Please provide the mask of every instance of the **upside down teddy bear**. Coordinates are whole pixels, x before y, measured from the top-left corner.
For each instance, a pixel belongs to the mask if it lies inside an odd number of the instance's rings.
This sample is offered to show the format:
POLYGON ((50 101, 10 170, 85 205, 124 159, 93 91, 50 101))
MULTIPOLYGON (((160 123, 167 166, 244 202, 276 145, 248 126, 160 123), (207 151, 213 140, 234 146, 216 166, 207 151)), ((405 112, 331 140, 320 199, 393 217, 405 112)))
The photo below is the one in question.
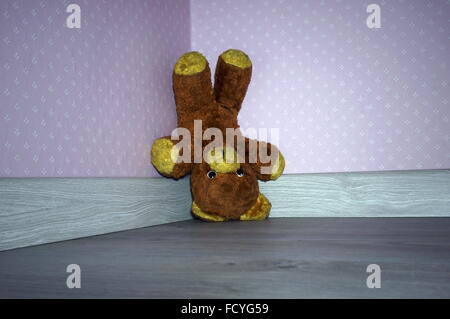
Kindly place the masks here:
POLYGON ((206 221, 249 220, 261 220, 268 217, 271 205, 267 198, 259 192, 258 180, 267 181, 277 179, 283 172, 285 163, 284 158, 275 146, 244 137, 240 131, 237 118, 251 78, 252 68, 251 60, 244 52, 232 49, 224 52, 219 56, 215 72, 214 87, 212 87, 210 69, 207 61, 204 56, 197 52, 190 52, 183 55, 176 62, 173 72, 173 87, 175 98, 178 123, 178 128, 183 128, 191 133, 186 148, 180 147, 179 136, 169 136, 160 138, 154 141, 151 151, 151 162, 161 175, 177 179, 191 173, 191 190, 193 199, 192 214, 196 217, 206 221), (226 143, 220 143, 221 139, 210 136, 210 140, 217 143, 208 143, 203 134, 213 127, 225 136, 232 128, 236 134, 226 143), (263 160, 263 151, 267 149, 266 155, 270 155, 270 160, 263 160), (200 149, 200 158, 195 158, 195 149, 200 149), (194 131, 199 129, 197 123, 201 123, 200 135, 194 131))

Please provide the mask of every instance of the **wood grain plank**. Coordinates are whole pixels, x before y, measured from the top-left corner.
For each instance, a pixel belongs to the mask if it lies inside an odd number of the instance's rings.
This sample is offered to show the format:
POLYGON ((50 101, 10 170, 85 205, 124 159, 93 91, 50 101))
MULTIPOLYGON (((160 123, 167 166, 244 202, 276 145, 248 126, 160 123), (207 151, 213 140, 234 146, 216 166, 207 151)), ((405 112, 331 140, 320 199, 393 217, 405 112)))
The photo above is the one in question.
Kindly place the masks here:
POLYGON ((284 175, 274 182, 260 183, 260 189, 272 203, 273 207, 271 217, 395 217, 450 216, 450 170, 424 170, 419 171, 364 172, 346 173, 284 175))
MULTIPOLYGON (((47 178, 45 179, 0 179, 0 250, 8 249, 106 233, 182 220, 190 219, 191 198, 188 177, 177 181, 160 178, 47 178)), ((275 182, 261 183, 261 190, 273 204, 271 217, 375 217, 450 216, 450 170, 445 170, 419 171, 316 174, 286 175, 275 182)))
POLYGON ((93 237, 8 251, 0 253, 0 298, 242 298, 450 298, 450 218, 276 218, 258 222, 205 223, 191 220, 93 237), (65 284, 67 276, 66 267, 74 262, 81 267, 81 289, 68 289, 65 284), (381 289, 370 289, 366 286, 367 266, 374 263, 381 267, 381 289))
POLYGON ((101 234, 182 220, 190 218, 190 211, 191 199, 188 179, 175 181, 159 178, 60 178, 38 179, 0 179, 0 250, 10 249, 20 247, 101 234))

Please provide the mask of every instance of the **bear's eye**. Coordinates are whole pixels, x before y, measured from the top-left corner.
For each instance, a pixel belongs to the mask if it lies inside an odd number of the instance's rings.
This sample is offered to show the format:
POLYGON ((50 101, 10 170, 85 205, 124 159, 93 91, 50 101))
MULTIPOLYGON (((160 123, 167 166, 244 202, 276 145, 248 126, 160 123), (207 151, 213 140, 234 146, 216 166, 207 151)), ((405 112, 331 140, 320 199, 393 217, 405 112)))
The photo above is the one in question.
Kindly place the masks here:
POLYGON ((216 173, 216 172, 212 170, 207 173, 208 178, 213 179, 215 178, 217 174, 216 173))
POLYGON ((236 170, 236 174, 239 178, 240 177, 244 176, 244 171, 240 168, 236 170))

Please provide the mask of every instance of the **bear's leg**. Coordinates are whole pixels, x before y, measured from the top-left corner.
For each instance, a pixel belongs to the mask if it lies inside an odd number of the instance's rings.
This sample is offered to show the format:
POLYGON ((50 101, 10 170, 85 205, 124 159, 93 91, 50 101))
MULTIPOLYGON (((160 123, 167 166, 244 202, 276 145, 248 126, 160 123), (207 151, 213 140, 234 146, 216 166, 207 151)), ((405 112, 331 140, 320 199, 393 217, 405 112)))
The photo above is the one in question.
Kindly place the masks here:
POLYGON ((173 87, 179 122, 183 122, 184 117, 192 117, 194 112, 200 110, 204 107, 212 104, 214 100, 212 92, 211 76, 208 63, 204 56, 198 52, 193 51, 182 55, 177 61, 174 67, 173 76, 173 87))
POLYGON ((239 111, 251 79, 252 65, 250 58, 243 52, 239 50, 231 49, 224 52, 219 56, 215 73, 214 93, 217 102, 239 111))

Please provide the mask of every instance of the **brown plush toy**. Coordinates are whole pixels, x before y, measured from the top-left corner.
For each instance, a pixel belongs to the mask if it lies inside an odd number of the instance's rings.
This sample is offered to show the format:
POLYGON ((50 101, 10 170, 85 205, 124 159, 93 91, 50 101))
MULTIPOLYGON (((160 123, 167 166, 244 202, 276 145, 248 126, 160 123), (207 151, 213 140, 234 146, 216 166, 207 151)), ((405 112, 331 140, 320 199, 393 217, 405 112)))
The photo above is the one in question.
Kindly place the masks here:
POLYGON ((191 172, 191 189, 193 198, 192 209, 193 215, 203 220, 210 221, 243 220, 260 220, 268 217, 271 205, 267 198, 259 192, 258 180, 267 181, 276 179, 282 174, 285 163, 283 157, 276 147, 264 142, 260 142, 243 137, 239 129, 237 118, 251 78, 252 68, 251 60, 244 52, 237 50, 227 50, 219 56, 215 73, 214 88, 212 87, 210 69, 207 61, 204 56, 197 52, 190 52, 183 55, 176 62, 173 73, 173 84, 179 128, 184 128, 190 136, 182 144, 177 136, 159 138, 152 144, 151 159, 153 165, 162 175, 178 179, 191 172), (234 129, 235 136, 221 145, 212 143, 225 139, 213 134, 214 138, 208 133, 210 128, 217 128, 224 138, 230 129, 234 129), (267 146, 266 160, 262 160, 262 146, 267 146), (267 162, 267 156, 272 160, 267 162))

